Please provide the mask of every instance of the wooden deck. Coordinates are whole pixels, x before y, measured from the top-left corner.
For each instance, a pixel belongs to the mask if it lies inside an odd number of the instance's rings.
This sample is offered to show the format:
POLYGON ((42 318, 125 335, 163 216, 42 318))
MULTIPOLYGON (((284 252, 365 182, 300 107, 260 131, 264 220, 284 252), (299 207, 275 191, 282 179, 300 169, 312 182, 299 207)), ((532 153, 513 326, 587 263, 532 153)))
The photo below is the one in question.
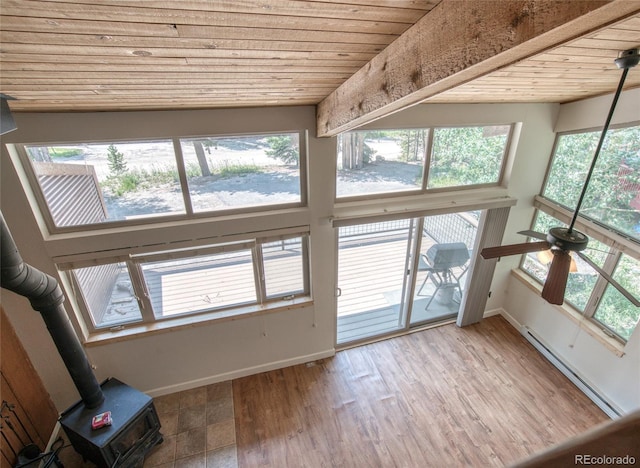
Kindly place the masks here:
MULTIPOLYGON (((406 265, 407 247, 407 240, 403 239, 341 246, 339 253, 338 286, 341 292, 338 300, 338 334, 337 343, 342 344, 392 332, 405 327, 405 319, 402 310, 402 291, 406 265)), ((411 326, 451 318, 457 314, 459 307, 459 294, 454 295, 451 301, 430 300, 436 288, 430 280, 419 290, 427 275, 427 271, 418 271, 410 321, 411 326)), ((426 236, 422 243, 421 251, 425 252, 434 242, 426 236)))
MULTIPOLYGON (((338 282, 341 294, 338 300, 338 345, 395 331, 404 327, 406 322, 401 303, 407 251, 407 240, 397 233, 392 236, 348 241, 340 244, 338 282)), ((250 250, 227 259, 211 256, 183 261, 178 260, 145 264, 143 270, 151 302, 157 318, 162 318, 257 302, 250 250)), ((298 248, 269 253, 264 259, 267 296, 302 290, 302 257, 298 248)), ((419 295, 414 295, 410 324, 414 325, 451 318, 458 312, 459 303, 455 300, 443 303, 435 300, 426 307, 434 291, 434 284, 427 282, 419 295)), ((104 317, 103 325, 110 326, 121 322, 140 320, 140 313, 130 287, 121 287, 130 284, 128 278, 118 280, 112 296, 112 307, 104 317), (128 304, 131 310, 124 308, 128 304)), ((419 290, 426 276, 426 271, 418 271, 415 290, 419 290)), ((426 251, 433 241, 425 236, 421 251, 426 251)))
MULTIPOLYGON (((153 266, 142 268, 149 271, 145 275, 154 310, 161 311, 162 317, 184 313, 231 307, 236 305, 256 303, 257 297, 250 249, 232 254, 224 254, 201 257, 180 263, 171 261, 153 266)), ((284 248, 278 252, 271 251, 263 257, 266 290, 267 298, 278 295, 296 293, 303 290, 302 256, 299 248, 284 248)))

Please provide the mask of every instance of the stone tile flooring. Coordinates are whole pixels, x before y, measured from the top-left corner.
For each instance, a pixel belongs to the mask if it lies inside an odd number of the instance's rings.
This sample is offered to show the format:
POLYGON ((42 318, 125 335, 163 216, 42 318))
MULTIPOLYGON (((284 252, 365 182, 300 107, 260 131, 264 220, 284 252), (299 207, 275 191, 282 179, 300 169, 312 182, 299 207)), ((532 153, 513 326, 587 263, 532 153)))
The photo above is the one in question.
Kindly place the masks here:
MULTIPOLYGON (((148 454, 144 463, 144 468, 204 468, 208 467, 225 468, 237 468, 237 455, 232 386, 231 381, 227 381, 154 398, 154 404, 161 420, 161 432, 164 439, 163 443, 157 446, 148 454)), ((83 460, 69 445, 61 451, 60 458, 66 467, 75 468, 94 468, 95 464, 83 460)))
POLYGON ((154 403, 160 418, 164 442, 153 450, 147 457, 144 464, 145 468, 155 467, 164 468, 203 468, 208 467, 237 468, 237 460, 233 398, 231 381, 227 381, 155 398, 154 403))

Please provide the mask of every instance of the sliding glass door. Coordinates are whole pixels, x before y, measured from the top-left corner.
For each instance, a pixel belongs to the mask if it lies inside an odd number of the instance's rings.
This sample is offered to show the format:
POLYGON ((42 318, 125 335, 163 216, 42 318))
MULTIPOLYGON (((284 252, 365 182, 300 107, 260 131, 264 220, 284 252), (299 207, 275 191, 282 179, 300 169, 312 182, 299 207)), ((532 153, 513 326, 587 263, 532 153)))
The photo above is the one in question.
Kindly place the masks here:
POLYGON ((414 326, 455 318, 459 312, 463 293, 466 288, 468 278, 467 274, 472 258, 480 212, 470 212, 436 215, 423 218, 422 223, 418 262, 415 272, 416 279, 409 323, 414 326))
POLYGON ((343 344, 393 332, 406 327, 406 301, 404 297, 406 289, 406 274, 412 235, 415 223, 411 220, 400 220, 350 226, 339 228, 338 251, 338 327, 337 344, 343 344))
POLYGON ((472 256, 478 222, 479 212, 467 212, 339 227, 338 238, 338 303, 337 344, 342 345, 396 332, 411 327, 454 318, 458 313, 467 281, 467 272, 472 256))

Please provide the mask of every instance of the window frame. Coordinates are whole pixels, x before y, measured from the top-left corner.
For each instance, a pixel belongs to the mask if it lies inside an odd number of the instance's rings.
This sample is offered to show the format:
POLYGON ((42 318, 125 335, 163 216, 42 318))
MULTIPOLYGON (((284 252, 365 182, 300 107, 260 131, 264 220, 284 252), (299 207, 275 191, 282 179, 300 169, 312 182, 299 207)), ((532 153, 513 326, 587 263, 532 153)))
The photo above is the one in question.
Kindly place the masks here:
POLYGON ((144 326, 169 325, 173 322, 209 320, 215 320, 222 317, 236 317, 262 310, 271 306, 281 305, 285 306, 302 301, 307 303, 312 300, 311 290, 309 252, 310 232, 307 226, 306 230, 298 228, 284 230, 280 233, 267 232, 255 237, 241 240, 233 239, 228 242, 222 242, 218 239, 202 239, 197 242, 193 242, 187 247, 180 245, 180 248, 148 249, 142 253, 132 253, 96 258, 86 258, 86 254, 72 255, 57 259, 56 266, 59 272, 70 286, 82 321, 89 335, 97 335, 137 328, 144 326), (256 302, 236 304, 165 316, 159 311, 154 311, 141 268, 147 262, 173 259, 180 260, 210 254, 234 251, 251 249, 251 256, 256 302), (96 326, 82 288, 72 270, 79 268, 109 264, 122 262, 126 264, 141 314, 141 320, 118 323, 111 326, 96 326), (275 241, 283 241, 300 237, 302 262, 303 289, 273 296, 266 297, 264 266, 261 251, 264 244, 275 241))
MULTIPOLYGON (((338 204, 370 200, 383 199, 448 192, 457 192, 495 187, 504 187, 509 157, 512 151, 516 126, 515 122, 504 123, 452 125, 434 125, 426 127, 384 128, 357 130, 347 133, 360 133, 372 131, 410 131, 425 130, 427 134, 422 163, 421 185, 411 189, 385 192, 376 192, 354 195, 338 196, 337 178, 340 170, 336 170, 336 179, 334 199, 334 203, 338 204), (466 128, 503 127, 509 127, 507 134, 497 181, 496 182, 453 186, 447 187, 427 188, 430 166, 432 159, 433 146, 436 130, 441 129, 466 128)), ((336 150, 336 159, 339 154, 336 150)), ((338 140, 335 145, 339 145, 338 140)))
POLYGON ((308 206, 308 181, 307 172, 308 168, 307 131, 303 130, 278 131, 249 133, 194 135, 180 135, 169 137, 126 138, 115 140, 84 140, 17 143, 13 145, 30 187, 47 230, 50 235, 94 231, 133 226, 148 226, 161 223, 189 220, 213 219, 231 215, 253 213, 265 213, 270 211, 294 208, 300 208, 308 206), (47 201, 27 151, 27 147, 38 146, 63 146, 87 144, 97 144, 140 143, 166 140, 172 144, 181 193, 184 205, 184 213, 172 214, 163 214, 127 220, 116 220, 99 223, 69 226, 56 226, 47 201), (299 179, 300 201, 296 202, 269 204, 244 207, 233 207, 226 209, 202 212, 195 212, 192 206, 184 159, 182 151, 181 140, 192 140, 202 138, 239 138, 251 136, 264 136, 297 134, 299 145, 299 179))
MULTIPOLYGON (((576 219, 575 228, 590 237, 597 240, 609 248, 608 257, 601 267, 607 273, 612 276, 623 254, 640 261, 640 241, 616 230, 614 226, 608 226, 599 221, 583 215, 581 211, 576 219)), ((552 147, 551 154, 540 190, 540 194, 534 197, 533 203, 535 210, 530 227, 533 228, 538 210, 568 225, 573 217, 573 208, 567 207, 543 195, 549 181, 558 148, 562 137, 569 135, 576 135, 601 131, 603 127, 594 127, 557 133, 552 147)), ((583 312, 567 301, 558 309, 579 317, 587 319, 588 323, 600 334, 624 347, 628 340, 621 336, 605 324, 594 318, 607 287, 608 283, 599 273, 583 312)), ((523 267, 528 254, 523 254, 520 259, 519 270, 542 288, 542 283, 531 273, 523 267)), ((631 121, 610 126, 610 130, 615 130, 640 126, 640 121, 631 121)), ((637 332, 640 327, 640 320, 632 332, 637 332)))
MULTIPOLYGON (((545 175, 541 187, 540 194, 536 197, 549 202, 549 206, 556 206, 572 213, 574 207, 568 207, 553 200, 543 194, 549 180, 551 171, 561 138, 565 136, 598 132, 602 130, 602 127, 590 127, 592 128, 581 129, 557 133, 554 140, 550 158, 545 171, 545 175)), ((608 232, 615 233, 620 237, 629 239, 636 244, 640 245, 640 240, 630 238, 629 236, 616 230, 614 226, 609 226, 596 219, 586 216, 581 212, 578 219, 582 219, 600 227, 608 232)), ((634 127, 640 127, 640 120, 610 125, 608 131, 634 127)))
MULTIPOLYGON (((608 229, 589 219, 583 218, 579 215, 575 225, 576 229, 584 233, 589 237, 598 240, 609 248, 607 261, 602 265, 602 269, 609 275, 613 275, 622 254, 626 255, 640 261, 640 246, 632 239, 608 229)), ((587 319, 590 324, 600 333, 624 346, 628 340, 621 336, 605 324, 594 318, 608 283, 599 273, 583 312, 567 301, 558 309, 568 311, 578 317, 587 319)), ((534 208, 538 210, 566 224, 571 221, 572 211, 541 196, 537 195, 534 199, 534 208)), ((528 255, 524 254, 521 258, 518 269, 542 287, 542 282, 526 269, 523 265, 528 255)), ((638 321, 632 333, 636 332, 640 326, 638 321)), ((534 214, 531 225, 535 222, 536 215, 534 214)))

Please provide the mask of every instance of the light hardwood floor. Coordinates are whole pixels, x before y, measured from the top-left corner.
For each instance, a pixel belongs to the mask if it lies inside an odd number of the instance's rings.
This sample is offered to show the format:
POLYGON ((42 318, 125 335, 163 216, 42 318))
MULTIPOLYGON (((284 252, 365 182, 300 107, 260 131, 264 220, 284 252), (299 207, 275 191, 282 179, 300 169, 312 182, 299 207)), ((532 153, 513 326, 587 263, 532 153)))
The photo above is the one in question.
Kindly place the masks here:
POLYGON ((607 416, 547 361, 499 315, 464 329, 448 325, 340 352, 333 358, 234 380, 233 385, 238 466, 243 467, 479 467, 508 465, 607 420, 607 416))

